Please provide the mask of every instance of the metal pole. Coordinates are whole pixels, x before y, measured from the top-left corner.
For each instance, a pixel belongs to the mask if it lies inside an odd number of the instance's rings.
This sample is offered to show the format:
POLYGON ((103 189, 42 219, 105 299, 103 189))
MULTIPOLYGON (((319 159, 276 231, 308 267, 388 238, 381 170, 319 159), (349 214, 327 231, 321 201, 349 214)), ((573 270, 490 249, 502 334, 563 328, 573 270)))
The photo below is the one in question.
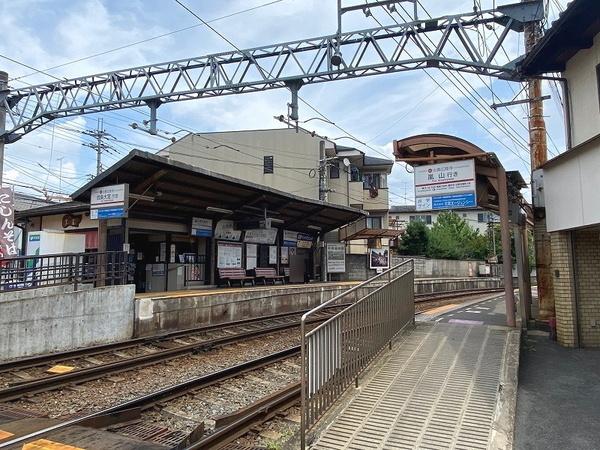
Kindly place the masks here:
POLYGON ((507 326, 514 327, 516 323, 515 318, 515 307, 513 287, 512 272, 511 240, 510 236, 509 207, 506 172, 503 167, 497 167, 497 173, 498 185, 499 205, 501 224, 501 231, 502 245, 505 300, 507 326))
POLYGON ((5 137, 1 135, 3 135, 5 131, 6 110, 3 105, 6 96, 8 91, 8 75, 5 71, 0 71, 0 187, 2 186, 3 176, 4 155, 5 137))
POLYGON ((526 305, 527 299, 526 291, 525 272, 524 248, 522 230, 522 226, 519 225, 513 228, 514 233, 517 267, 518 280, 519 298, 519 307, 521 323, 521 329, 527 329, 527 325, 529 318, 527 314, 527 309, 526 305))
MULTIPOLYGON (((554 316, 553 280, 551 270, 550 236, 547 231, 544 209, 539 207, 534 196, 533 201, 535 225, 533 229, 535 243, 535 247, 538 299, 539 305, 539 317, 545 319, 554 316)), ((538 79, 528 79, 528 96, 530 108, 529 123, 531 171, 538 169, 547 161, 547 151, 546 128, 542 96, 542 81, 538 79)), ((526 52, 530 52, 539 40, 542 34, 540 22, 532 22, 525 25, 524 34, 526 52)), ((525 2, 529 0, 521 0, 525 2)))

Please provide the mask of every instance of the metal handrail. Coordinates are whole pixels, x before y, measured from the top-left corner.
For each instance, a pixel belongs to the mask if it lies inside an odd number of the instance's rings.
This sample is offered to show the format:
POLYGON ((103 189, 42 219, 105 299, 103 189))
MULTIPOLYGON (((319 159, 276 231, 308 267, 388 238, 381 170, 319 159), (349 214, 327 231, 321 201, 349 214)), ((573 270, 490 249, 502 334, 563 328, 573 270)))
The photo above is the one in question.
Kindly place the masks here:
POLYGON ((112 251, 108 252, 70 253, 59 254, 22 256, 0 260, 0 291, 11 291, 72 284, 76 290, 79 284, 93 284, 97 286, 125 284, 127 280, 127 253, 122 251, 112 251))
POLYGON ((301 445, 304 450, 306 443, 306 433, 335 402, 353 381, 357 384, 359 375, 386 345, 391 344, 392 339, 406 326, 414 322, 414 281, 413 260, 404 262, 348 290, 304 314, 301 320, 301 445), (351 305, 308 332, 306 326, 309 317, 326 307, 342 301, 348 303, 349 298, 354 300, 351 305), (361 294, 361 288, 369 291, 361 294))

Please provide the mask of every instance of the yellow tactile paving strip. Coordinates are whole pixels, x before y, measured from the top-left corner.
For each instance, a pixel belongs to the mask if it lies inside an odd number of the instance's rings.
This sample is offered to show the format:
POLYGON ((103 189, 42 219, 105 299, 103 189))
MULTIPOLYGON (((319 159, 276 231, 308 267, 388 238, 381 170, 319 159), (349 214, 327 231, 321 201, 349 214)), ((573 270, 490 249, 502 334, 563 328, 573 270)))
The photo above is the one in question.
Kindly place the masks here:
POLYGON ((22 446, 22 450, 86 450, 81 448, 44 439, 41 439, 36 441, 28 443, 22 446))

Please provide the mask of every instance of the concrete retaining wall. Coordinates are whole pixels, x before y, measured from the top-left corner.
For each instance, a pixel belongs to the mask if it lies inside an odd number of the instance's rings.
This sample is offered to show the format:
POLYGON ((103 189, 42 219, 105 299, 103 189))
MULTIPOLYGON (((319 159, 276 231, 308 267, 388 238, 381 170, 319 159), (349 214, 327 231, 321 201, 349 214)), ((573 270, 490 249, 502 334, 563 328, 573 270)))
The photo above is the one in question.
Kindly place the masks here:
MULTIPOLYGON (((357 283, 331 283, 326 285, 320 284, 314 285, 276 286, 269 290, 248 288, 222 291, 217 293, 205 293, 183 294, 179 296, 168 295, 154 297, 142 296, 136 299, 135 312, 135 336, 149 336, 177 330, 250 318, 308 309, 318 305, 349 289, 357 283)), ((415 294, 496 287, 501 286, 501 280, 493 278, 480 278, 454 279, 443 280, 415 280, 415 294)))
POLYGON ((146 336, 171 331, 195 327, 300 310, 309 309, 326 301, 352 287, 354 284, 345 284, 276 286, 269 290, 248 288, 222 291, 218 293, 199 293, 192 295, 136 298, 135 313, 136 319, 135 336, 146 336))
POLYGON ((497 278, 462 278, 458 279, 434 279, 430 280, 424 279, 415 279, 415 294, 423 294, 443 292, 461 291, 471 289, 501 288, 503 284, 501 279, 497 278))
POLYGON ((0 293, 0 360, 66 350, 97 344, 113 342, 131 338, 133 334, 135 285, 127 285, 91 289, 87 287, 74 292, 70 286, 47 287, 23 291, 0 293))
POLYGON ((470 277, 477 277, 479 265, 485 263, 484 261, 466 260, 431 259, 419 257, 410 257, 396 256, 392 258, 392 265, 395 265, 406 260, 414 259, 415 278, 437 278, 470 277))

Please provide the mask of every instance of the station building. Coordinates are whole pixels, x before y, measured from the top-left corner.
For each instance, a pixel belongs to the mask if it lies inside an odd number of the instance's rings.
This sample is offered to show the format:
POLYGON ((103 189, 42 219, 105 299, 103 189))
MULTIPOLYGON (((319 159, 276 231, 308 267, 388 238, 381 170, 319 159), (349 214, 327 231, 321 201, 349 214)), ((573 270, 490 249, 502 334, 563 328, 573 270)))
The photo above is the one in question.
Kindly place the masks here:
POLYGON ((520 68, 525 76, 551 76, 558 71, 561 77, 553 77, 562 84, 564 95, 567 151, 548 161, 538 173, 534 173, 534 193, 545 208, 547 229, 551 237, 551 252, 557 334, 559 343, 568 347, 600 347, 600 259, 600 191, 597 186, 600 166, 600 3, 595 0, 574 0, 524 60, 520 68))
POLYGON ((135 283, 137 292, 161 292, 196 288, 220 283, 218 269, 235 268, 250 270, 257 268, 274 268, 276 273, 285 275, 293 282, 319 280, 321 275, 321 247, 326 233, 363 217, 365 213, 358 209, 298 196, 214 172, 161 156, 135 150, 74 193, 71 202, 35 208, 16 214, 17 221, 25 231, 25 245, 41 247, 45 239, 53 242, 54 253, 75 252, 127 252, 130 269, 130 283, 135 283), (93 219, 90 215, 90 199, 93 188, 126 184, 128 188, 128 214, 126 218, 93 219))
MULTIPOLYGON (((438 216, 443 211, 437 211, 417 212, 414 204, 409 205, 394 205, 390 207, 389 216, 390 227, 399 230, 405 230, 409 223, 419 221, 431 228, 436 221, 438 216)), ((499 223, 500 219, 497 214, 481 208, 458 209, 453 210, 456 213, 468 223, 471 227, 483 234, 488 233, 488 225, 491 223, 499 223)))
MULTIPOLYGON (((370 248, 389 249, 389 238, 397 237, 398 233, 389 226, 389 194, 387 180, 392 171, 394 160, 369 156, 355 148, 340 145, 332 140, 300 127, 272 129, 230 131, 188 134, 158 153, 171 159, 278 190, 312 199, 321 199, 332 204, 346 206, 366 211, 369 215, 351 235, 345 234, 346 251, 353 263, 363 269, 368 268, 367 254, 370 248)), ((325 238, 329 241, 338 242, 339 235, 336 231, 325 238)))

